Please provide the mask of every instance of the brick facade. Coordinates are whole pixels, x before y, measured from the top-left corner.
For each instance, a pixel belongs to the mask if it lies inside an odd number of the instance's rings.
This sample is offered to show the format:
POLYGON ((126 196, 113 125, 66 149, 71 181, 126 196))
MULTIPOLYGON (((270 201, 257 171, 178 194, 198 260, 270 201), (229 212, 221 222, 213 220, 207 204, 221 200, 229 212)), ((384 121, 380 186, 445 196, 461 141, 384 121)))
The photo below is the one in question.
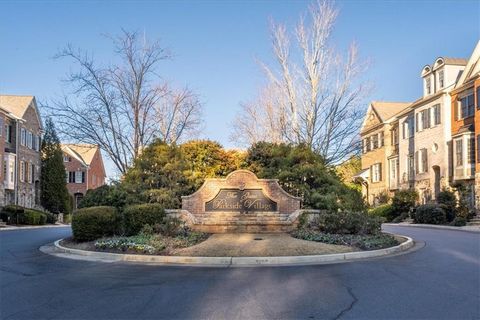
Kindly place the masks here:
POLYGON ((228 175, 226 178, 217 178, 207 179, 200 189, 191 195, 182 197, 182 209, 178 216, 190 224, 193 229, 205 232, 215 233, 226 232, 281 232, 290 231, 295 225, 301 203, 301 199, 290 195, 281 188, 276 179, 258 179, 252 172, 245 170, 238 170, 228 175), (277 205, 277 210, 269 212, 255 212, 247 213, 222 211, 216 212, 205 212, 205 204, 209 201, 214 199, 221 189, 233 189, 237 190, 256 189, 261 189, 265 197, 274 201, 277 205))
POLYGON ((31 96, 0 95, 0 172, 0 206, 11 204, 16 204, 30 208, 40 208, 40 168, 41 164, 40 153, 40 148, 42 129, 41 121, 35 98, 31 96))
POLYGON ((90 145, 62 145, 62 149, 64 153, 64 164, 66 172, 67 184, 67 188, 70 194, 73 198, 73 204, 74 208, 77 208, 79 203, 88 190, 95 189, 105 184, 106 175, 101 152, 98 146, 90 145))

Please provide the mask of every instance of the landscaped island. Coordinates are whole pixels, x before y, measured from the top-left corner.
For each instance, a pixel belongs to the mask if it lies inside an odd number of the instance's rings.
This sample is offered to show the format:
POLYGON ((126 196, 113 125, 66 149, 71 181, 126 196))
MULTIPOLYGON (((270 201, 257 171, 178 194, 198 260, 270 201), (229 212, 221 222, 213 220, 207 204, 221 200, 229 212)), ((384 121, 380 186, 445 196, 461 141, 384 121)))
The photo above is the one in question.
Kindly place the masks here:
POLYGON ((262 256, 315 255, 379 249, 398 245, 399 239, 381 232, 382 218, 368 213, 358 191, 342 182, 335 172, 325 166, 321 158, 306 147, 281 144, 257 143, 244 154, 229 155, 217 144, 205 140, 178 146, 155 143, 145 149, 142 155, 120 184, 99 189, 88 193, 81 204, 82 208, 74 212, 72 224, 73 238, 62 241, 63 246, 106 252, 156 255, 229 256, 262 256))

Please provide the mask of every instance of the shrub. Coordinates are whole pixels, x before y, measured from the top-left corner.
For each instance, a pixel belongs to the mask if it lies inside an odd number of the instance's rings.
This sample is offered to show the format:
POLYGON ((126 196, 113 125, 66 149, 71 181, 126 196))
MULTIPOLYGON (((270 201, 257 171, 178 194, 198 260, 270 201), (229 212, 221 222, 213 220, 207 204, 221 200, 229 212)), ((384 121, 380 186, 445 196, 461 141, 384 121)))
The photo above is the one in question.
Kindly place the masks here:
POLYGON ((112 206, 117 208, 121 208, 125 206, 129 200, 129 196, 126 190, 119 184, 113 185, 104 185, 86 192, 85 196, 79 204, 79 208, 83 208, 97 206, 112 206))
POLYGON ((8 205, 4 206, 2 211, 10 213, 23 213, 24 211, 24 207, 16 205, 8 205))
POLYGON ((384 218, 386 221, 390 220, 390 219, 392 215, 392 206, 389 204, 384 204, 371 209, 368 211, 369 215, 373 216, 380 217, 384 218))
POLYGON ((46 216, 46 223, 51 224, 55 224, 57 222, 57 218, 58 216, 53 214, 49 212, 43 212, 46 216))
POLYGON ((22 224, 31 225, 44 225, 47 221, 47 215, 44 213, 40 211, 31 209, 24 209, 24 212, 20 215, 22 216, 21 221, 22 224))
POLYGON ((394 223, 399 223, 403 221, 409 217, 411 215, 407 212, 405 212, 396 217, 391 221, 394 223))
POLYGON ((34 209, 30 209, 15 205, 6 205, 2 210, 0 214, 0 219, 11 224, 41 225, 48 223, 55 222, 55 218, 53 214, 34 209))
POLYGON ((466 219, 463 217, 455 217, 453 221, 450 224, 450 225, 455 226, 465 226, 467 223, 467 219, 466 219))
POLYGON ((418 207, 415 213, 414 219, 416 223, 435 224, 442 224, 446 222, 446 214, 444 209, 440 205, 434 204, 426 204, 418 207))
POLYGON ((139 233, 145 225, 153 226, 157 224, 161 224, 164 223, 165 216, 165 211, 161 205, 157 203, 150 203, 146 204, 143 204, 127 206, 123 211, 124 223, 124 231, 126 235, 135 235, 139 233))
POLYGON ((380 233, 373 235, 363 235, 341 234, 329 234, 311 230, 301 229, 292 233, 293 237, 306 240, 338 245, 347 245, 357 247, 363 250, 375 250, 398 245, 398 241, 391 235, 380 233))
POLYGON ((117 212, 114 207, 102 206, 94 207, 79 209, 73 214, 72 225, 73 236, 76 241, 89 241, 104 237, 113 235, 117 232, 118 220, 117 212))
POLYGON ((381 228, 382 218, 371 216, 362 212, 324 212, 315 217, 312 221, 307 224, 306 228, 309 229, 321 231, 326 233, 337 234, 375 234, 379 233, 381 228))
POLYGON ((392 208, 391 215, 388 220, 390 221, 401 215, 403 213, 410 213, 415 207, 418 197, 418 193, 414 190, 407 189, 409 190, 401 190, 396 192, 392 200, 392 208))
POLYGON ((381 191, 375 198, 375 203, 379 205, 384 205, 388 203, 390 199, 390 197, 387 191, 381 191))
POLYGON ((63 223, 67 224, 70 223, 71 223, 72 219, 72 215, 70 214, 65 214, 63 217, 63 223))
POLYGON ((444 209, 446 214, 446 218, 448 222, 450 222, 454 219, 456 215, 457 203, 457 199, 455 195, 452 191, 445 190, 440 192, 437 196, 437 203, 445 206, 444 209))

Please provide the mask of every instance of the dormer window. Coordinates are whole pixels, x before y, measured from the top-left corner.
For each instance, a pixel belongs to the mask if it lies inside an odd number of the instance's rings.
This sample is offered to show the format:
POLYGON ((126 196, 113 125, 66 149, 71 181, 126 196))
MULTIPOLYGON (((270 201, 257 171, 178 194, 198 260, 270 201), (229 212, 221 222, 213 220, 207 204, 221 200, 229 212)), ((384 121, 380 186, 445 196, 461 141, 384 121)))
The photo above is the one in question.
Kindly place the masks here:
POLYGON ((431 80, 430 78, 426 78, 425 80, 426 90, 427 95, 431 94, 431 80))
POLYGON ((444 87, 444 71, 442 70, 440 71, 439 72, 439 87, 442 88, 444 87))

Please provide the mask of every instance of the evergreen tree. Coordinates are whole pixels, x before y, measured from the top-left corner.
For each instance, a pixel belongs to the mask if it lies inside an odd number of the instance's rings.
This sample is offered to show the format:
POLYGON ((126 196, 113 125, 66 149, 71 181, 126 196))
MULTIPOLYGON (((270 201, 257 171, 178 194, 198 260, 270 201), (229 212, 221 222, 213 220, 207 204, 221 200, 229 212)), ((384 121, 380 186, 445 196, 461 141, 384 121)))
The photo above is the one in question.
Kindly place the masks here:
POLYGON ((66 184, 66 177, 65 168, 63 162, 63 153, 61 149, 60 142, 54 127, 53 121, 49 118, 46 119, 45 132, 41 148, 41 155, 42 159, 41 170, 41 202, 43 207, 47 210, 54 213, 69 213, 70 209, 69 200, 69 196, 66 184))

